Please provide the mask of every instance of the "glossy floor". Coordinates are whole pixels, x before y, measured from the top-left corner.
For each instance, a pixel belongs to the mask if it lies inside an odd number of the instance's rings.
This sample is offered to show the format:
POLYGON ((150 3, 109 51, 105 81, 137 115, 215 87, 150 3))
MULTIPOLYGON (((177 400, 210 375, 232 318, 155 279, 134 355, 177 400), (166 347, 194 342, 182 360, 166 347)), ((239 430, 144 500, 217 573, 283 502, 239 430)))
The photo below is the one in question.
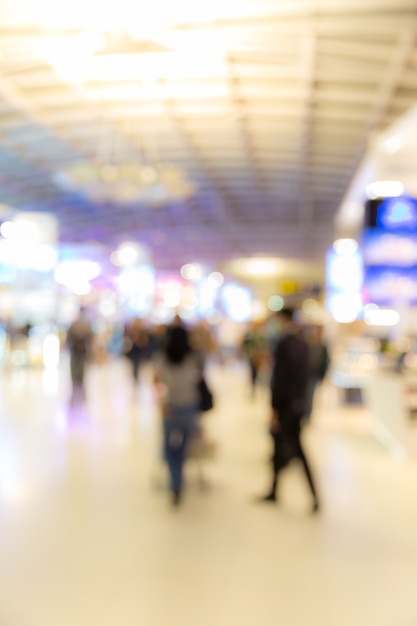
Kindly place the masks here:
POLYGON ((0 384, 0 626, 250 626, 307 626, 415 626, 417 619, 417 462, 393 460, 372 438, 367 413, 360 408, 340 408, 332 389, 320 390, 312 423, 303 434, 321 490, 323 509, 319 516, 310 516, 311 499, 299 468, 293 465, 282 475, 279 506, 253 504, 252 497, 266 489, 268 438, 264 435, 268 411, 268 394, 262 389, 254 400, 247 394, 245 370, 235 364, 209 372, 217 401, 216 409, 207 419, 207 428, 218 443, 217 457, 203 468, 210 488, 203 492, 198 489, 198 467, 190 461, 187 472, 188 490, 181 510, 171 510, 166 492, 158 487, 163 478, 159 458, 159 425, 148 372, 143 372, 141 384, 133 389, 124 362, 95 367, 89 372, 87 410, 68 411, 66 401, 68 392, 65 372, 17 372, 1 376, 0 384))

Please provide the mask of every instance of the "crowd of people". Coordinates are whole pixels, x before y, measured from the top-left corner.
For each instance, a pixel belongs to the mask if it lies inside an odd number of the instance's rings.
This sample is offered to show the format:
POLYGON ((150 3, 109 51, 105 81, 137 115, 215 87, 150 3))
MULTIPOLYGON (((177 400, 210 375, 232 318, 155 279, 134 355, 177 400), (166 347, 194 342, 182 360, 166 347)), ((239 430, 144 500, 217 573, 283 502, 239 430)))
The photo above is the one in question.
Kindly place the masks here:
MULTIPOLYGON (((304 451, 301 439, 302 426, 311 415, 315 388, 325 377, 329 364, 329 355, 319 327, 303 329, 295 323, 292 309, 284 309, 278 314, 279 330, 272 343, 260 325, 251 324, 241 340, 240 355, 247 360, 251 394, 259 383, 259 373, 262 368, 269 368, 271 418, 269 431, 272 441, 271 483, 267 494, 259 499, 263 502, 276 502, 279 474, 293 458, 300 461, 312 494, 314 513, 320 509, 319 499, 312 471, 304 451)), ((130 361, 133 383, 138 382, 142 365, 151 359, 153 365, 155 389, 158 397, 163 428, 163 458, 169 470, 172 502, 176 508, 180 503, 183 493, 183 469, 190 443, 198 431, 201 411, 201 383, 205 381, 205 367, 208 356, 216 353, 216 345, 208 326, 202 322, 189 329, 177 315, 172 324, 150 329, 142 319, 136 319, 125 326, 121 353, 130 361)), ((84 310, 69 328, 67 334, 72 384, 71 404, 84 398, 85 367, 92 353, 93 332, 84 310)))
MULTIPOLYGON (((183 481, 183 468, 189 443, 199 428, 198 420, 201 409, 201 382, 205 381, 204 372, 207 356, 214 352, 215 343, 207 326, 202 322, 187 330, 180 317, 176 316, 172 324, 151 328, 147 327, 142 319, 135 319, 125 326, 121 353, 130 361, 133 382, 138 383, 141 368, 148 360, 153 362, 155 391, 159 399, 163 428, 163 456, 169 470, 173 505, 178 506, 181 500, 183 481)), ((68 328, 66 341, 70 357, 70 369, 72 385, 70 405, 85 401, 85 375, 86 365, 93 355, 93 333, 91 324, 83 308, 79 316, 68 328)), ((206 394, 210 392, 206 385, 206 394)))

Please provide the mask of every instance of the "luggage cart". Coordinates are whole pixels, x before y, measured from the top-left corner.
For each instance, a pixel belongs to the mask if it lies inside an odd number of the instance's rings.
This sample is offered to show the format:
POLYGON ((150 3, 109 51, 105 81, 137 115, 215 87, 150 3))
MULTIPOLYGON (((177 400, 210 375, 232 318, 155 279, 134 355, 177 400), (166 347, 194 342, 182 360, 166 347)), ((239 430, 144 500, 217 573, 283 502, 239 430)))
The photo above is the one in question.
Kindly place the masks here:
MULTIPOLYGON (((217 450, 215 442, 208 437, 201 424, 199 424, 188 446, 188 450, 185 471, 188 475, 188 467, 195 475, 195 479, 198 489, 202 492, 209 489, 209 483, 206 478, 205 473, 205 466, 206 462, 211 460, 215 457, 217 450)), ((156 468, 153 472, 151 481, 154 489, 163 490, 167 489, 169 482, 167 468, 160 448, 160 452, 156 468)), ((186 483, 188 482, 186 477, 186 483)))

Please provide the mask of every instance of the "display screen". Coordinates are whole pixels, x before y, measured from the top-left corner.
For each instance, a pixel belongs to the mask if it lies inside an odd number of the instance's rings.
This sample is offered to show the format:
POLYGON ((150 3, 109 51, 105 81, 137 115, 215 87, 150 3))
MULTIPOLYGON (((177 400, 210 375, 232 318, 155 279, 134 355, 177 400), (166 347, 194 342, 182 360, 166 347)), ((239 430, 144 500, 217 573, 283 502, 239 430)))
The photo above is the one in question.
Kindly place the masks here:
POLYGON ((401 196, 399 197, 372 200, 368 200, 365 206, 365 228, 377 228, 389 231, 417 231, 417 200, 409 196, 401 196))
POLYGON ((365 212, 365 221, 366 227, 363 232, 361 245, 364 263, 364 301, 381 305, 391 305, 399 301, 410 304, 417 304, 417 202, 415 198, 403 195, 399 197, 371 200, 366 203, 365 212))
POLYGON ((417 304, 417 268, 411 268, 405 269, 393 268, 369 267, 365 270, 364 293, 364 298, 365 302, 371 302, 380 305, 391 305, 397 302, 406 302, 410 304, 417 304))
POLYGON ((377 226, 380 228, 390 230, 410 230, 415 231, 417 228, 417 201, 413 198, 402 196, 402 197, 386 199, 379 208, 377 218, 377 226))
POLYGON ((339 255, 332 249, 328 253, 326 259, 326 283, 327 291, 334 291, 347 293, 359 292, 362 286, 363 280, 362 258, 359 252, 345 256, 339 255))
POLYGON ((362 247, 364 263, 367 266, 406 267, 410 267, 417 266, 417 233, 391 233, 377 229, 367 229, 364 233, 362 239, 362 247))

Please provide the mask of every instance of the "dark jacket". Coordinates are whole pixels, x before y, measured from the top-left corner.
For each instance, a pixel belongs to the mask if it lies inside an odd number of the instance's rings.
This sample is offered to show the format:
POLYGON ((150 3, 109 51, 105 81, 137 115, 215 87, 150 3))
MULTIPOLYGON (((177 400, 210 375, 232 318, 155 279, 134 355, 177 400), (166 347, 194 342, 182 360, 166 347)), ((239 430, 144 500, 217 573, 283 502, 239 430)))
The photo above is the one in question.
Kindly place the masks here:
POLYGON ((306 403, 309 374, 309 349, 307 344, 300 333, 296 331, 282 336, 279 340, 274 353, 274 358, 271 381, 271 399, 272 407, 282 414, 292 414, 302 417, 306 409, 306 403))

